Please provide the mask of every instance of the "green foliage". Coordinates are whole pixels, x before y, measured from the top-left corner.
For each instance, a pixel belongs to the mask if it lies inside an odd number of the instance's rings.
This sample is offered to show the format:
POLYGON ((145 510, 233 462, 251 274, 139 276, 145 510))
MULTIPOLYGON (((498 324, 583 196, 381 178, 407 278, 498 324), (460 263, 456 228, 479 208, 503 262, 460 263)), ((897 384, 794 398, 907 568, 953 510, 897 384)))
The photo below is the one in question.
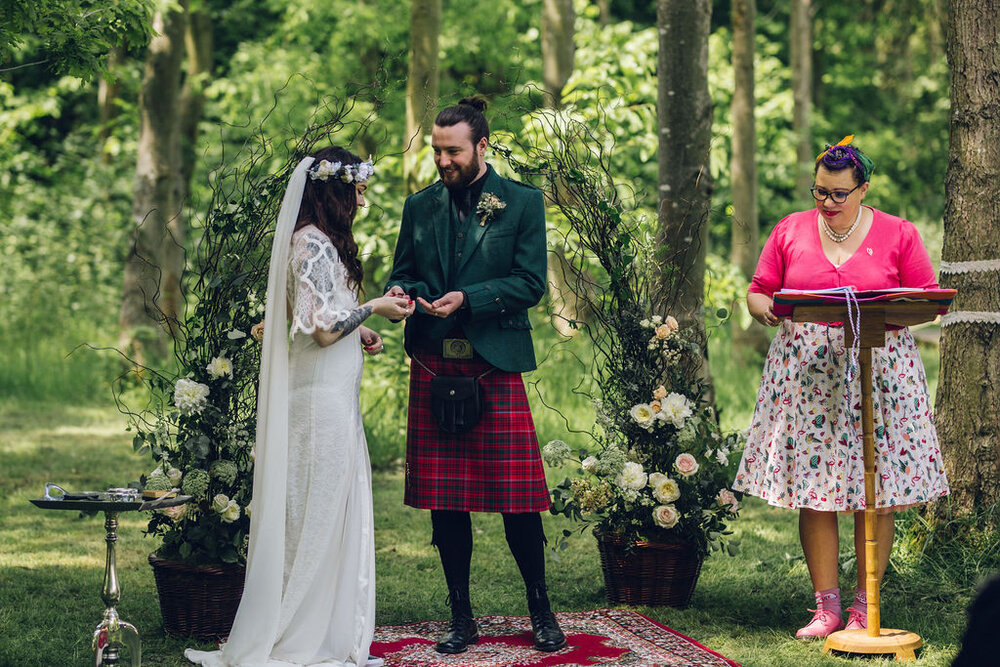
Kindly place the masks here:
MULTIPOLYGON (((729 492, 726 459, 736 445, 736 436, 722 437, 699 370, 702 363, 700 334, 693 328, 678 330, 677 320, 662 312, 655 295, 663 286, 662 268, 656 258, 658 252, 634 207, 621 201, 608 150, 594 135, 600 136, 571 111, 537 111, 526 123, 529 140, 518 144, 518 153, 495 145, 515 171, 540 179, 571 231, 575 250, 566 265, 570 287, 586 305, 589 321, 582 324, 593 347, 594 403, 597 423, 584 445, 572 448, 560 440, 550 442, 542 452, 550 466, 558 467, 568 458, 580 463, 574 474, 552 489, 553 512, 583 521, 602 532, 619 534, 626 539, 678 540, 692 543, 702 552, 723 546, 727 519, 737 512, 737 498, 729 492)), ((684 280, 684 276, 674 273, 667 280, 684 280)))
POLYGON ((45 65, 56 74, 67 74, 87 80, 106 71, 108 52, 114 48, 128 49, 146 43, 151 33, 150 23, 154 0, 118 0, 114 2, 98 2, 91 0, 5 0, 0 16, 0 65, 7 66, 16 60, 20 66, 45 65))
MULTIPOLYGON (((121 486, 129 477, 147 470, 146 463, 129 453, 121 416, 112 409, 0 400, 0 637, 0 664, 21 664, 60 665, 93 663, 89 638, 104 609, 100 594, 105 546, 102 518, 78 518, 77 513, 40 510, 27 501, 40 496, 45 482, 53 481, 76 491, 121 486), (72 598, 75 602, 59 608, 59 623, 52 623, 53 607, 41 601, 72 598)), ((789 556, 800 552, 795 513, 775 509, 751 498, 734 525, 734 538, 741 540, 741 558, 710 558, 705 563, 689 609, 664 607, 637 610, 744 665, 759 667, 828 667, 857 665, 857 659, 824 655, 821 645, 794 639, 794 630, 808 619, 813 600, 805 561, 789 556)), ((917 632, 926 644, 915 664, 919 667, 946 667, 955 656, 966 624, 965 610, 974 593, 976 562, 983 576, 997 566, 993 558, 997 537, 970 525, 963 540, 940 533, 925 550, 924 562, 935 567, 911 566, 900 558, 910 515, 899 516, 897 550, 882 591, 883 625, 917 632)), ((397 470, 373 475, 376 554, 378 625, 400 624, 447 616, 446 589, 437 552, 429 543, 430 513, 402 506, 403 474, 397 470)), ((130 512, 120 514, 116 564, 123 594, 117 609, 123 619, 135 625, 141 633, 145 665, 184 666, 183 649, 196 645, 191 639, 164 637, 154 578, 145 558, 154 547, 142 533, 145 523, 142 513, 130 512)), ((494 515, 473 515, 476 555, 472 563, 472 600, 477 616, 524 614, 524 588, 505 541, 501 519, 494 515)), ((552 607, 558 612, 583 611, 606 606, 598 554, 592 536, 572 534, 569 547, 546 565, 552 607)), ((551 539, 566 525, 563 517, 543 516, 544 529, 551 539)), ((853 552, 850 520, 840 520, 843 555, 853 552)), ((854 572, 840 576, 842 591, 854 587, 854 572)), ((891 658, 865 662, 889 667, 891 658)), ((554 388, 572 385, 544 382, 554 388)))

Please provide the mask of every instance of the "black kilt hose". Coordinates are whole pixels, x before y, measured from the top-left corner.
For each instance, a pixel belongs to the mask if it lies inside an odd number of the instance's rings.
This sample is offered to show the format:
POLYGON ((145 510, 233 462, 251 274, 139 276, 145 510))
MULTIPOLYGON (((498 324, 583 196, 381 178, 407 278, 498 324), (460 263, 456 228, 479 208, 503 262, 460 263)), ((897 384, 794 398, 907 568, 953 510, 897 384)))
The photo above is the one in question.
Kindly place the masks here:
POLYGON ((550 509, 550 502, 536 435, 522 379, 520 373, 501 371, 480 358, 468 359, 447 359, 439 355, 417 352, 411 366, 407 437, 404 504, 415 508, 435 510, 516 513, 540 512, 550 509), (430 382, 432 375, 421 364, 437 375, 478 376, 493 368, 480 382, 484 395, 485 409, 481 420, 473 429, 460 435, 443 432, 435 424, 430 409, 430 382))

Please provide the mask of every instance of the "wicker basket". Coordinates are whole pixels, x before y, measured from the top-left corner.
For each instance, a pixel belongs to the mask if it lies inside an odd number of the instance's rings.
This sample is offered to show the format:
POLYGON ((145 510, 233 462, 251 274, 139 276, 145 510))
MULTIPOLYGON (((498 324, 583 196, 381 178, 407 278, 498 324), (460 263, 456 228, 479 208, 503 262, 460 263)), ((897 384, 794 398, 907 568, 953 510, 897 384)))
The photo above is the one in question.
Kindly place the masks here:
POLYGON ((245 575, 245 568, 238 566, 201 567, 159 558, 154 554, 150 554, 148 560, 154 571, 164 628, 167 635, 193 637, 203 639, 224 639, 230 632, 243 591, 245 575))
POLYGON ((613 535, 602 535, 595 532, 605 584, 607 600, 612 603, 632 605, 687 607, 693 594, 703 561, 696 548, 686 543, 675 543, 638 541, 631 545, 613 535))

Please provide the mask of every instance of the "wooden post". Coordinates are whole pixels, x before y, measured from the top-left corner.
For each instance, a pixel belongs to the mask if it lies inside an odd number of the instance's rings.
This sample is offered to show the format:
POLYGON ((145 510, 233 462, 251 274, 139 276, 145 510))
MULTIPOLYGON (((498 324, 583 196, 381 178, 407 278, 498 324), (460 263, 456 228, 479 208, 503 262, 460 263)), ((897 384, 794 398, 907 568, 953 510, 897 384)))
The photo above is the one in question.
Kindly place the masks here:
MULTIPOLYGON (((826 640, 823 652, 836 651, 867 654, 895 654, 897 661, 915 660, 915 650, 923 644, 921 638, 912 632, 881 628, 878 568, 877 516, 875 487, 877 474, 874 441, 872 348, 884 346, 885 340, 885 324, 892 324, 905 326, 931 320, 937 315, 939 305, 933 302, 865 302, 852 310, 857 318, 860 310, 858 326, 859 369, 861 393, 865 495, 865 552, 867 608, 867 628, 863 630, 843 630, 833 633, 826 640)), ((817 304, 802 304, 795 306, 791 317, 794 322, 845 322, 845 345, 849 348, 854 344, 854 332, 850 322, 847 304, 825 302, 817 304)))

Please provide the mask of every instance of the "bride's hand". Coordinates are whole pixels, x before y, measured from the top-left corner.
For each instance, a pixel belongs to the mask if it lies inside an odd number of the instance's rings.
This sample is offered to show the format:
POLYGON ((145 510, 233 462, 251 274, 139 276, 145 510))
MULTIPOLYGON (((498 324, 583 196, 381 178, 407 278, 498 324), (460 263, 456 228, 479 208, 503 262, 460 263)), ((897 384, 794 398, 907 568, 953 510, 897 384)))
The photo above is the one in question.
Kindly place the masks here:
POLYGON ((373 356, 383 352, 383 341, 380 335, 376 332, 366 327, 362 326, 360 329, 360 333, 363 349, 369 354, 373 356))
POLYGON ((413 312, 414 304, 407 296, 402 297, 390 296, 383 296, 370 301, 374 313, 393 321, 398 321, 407 317, 413 312))

